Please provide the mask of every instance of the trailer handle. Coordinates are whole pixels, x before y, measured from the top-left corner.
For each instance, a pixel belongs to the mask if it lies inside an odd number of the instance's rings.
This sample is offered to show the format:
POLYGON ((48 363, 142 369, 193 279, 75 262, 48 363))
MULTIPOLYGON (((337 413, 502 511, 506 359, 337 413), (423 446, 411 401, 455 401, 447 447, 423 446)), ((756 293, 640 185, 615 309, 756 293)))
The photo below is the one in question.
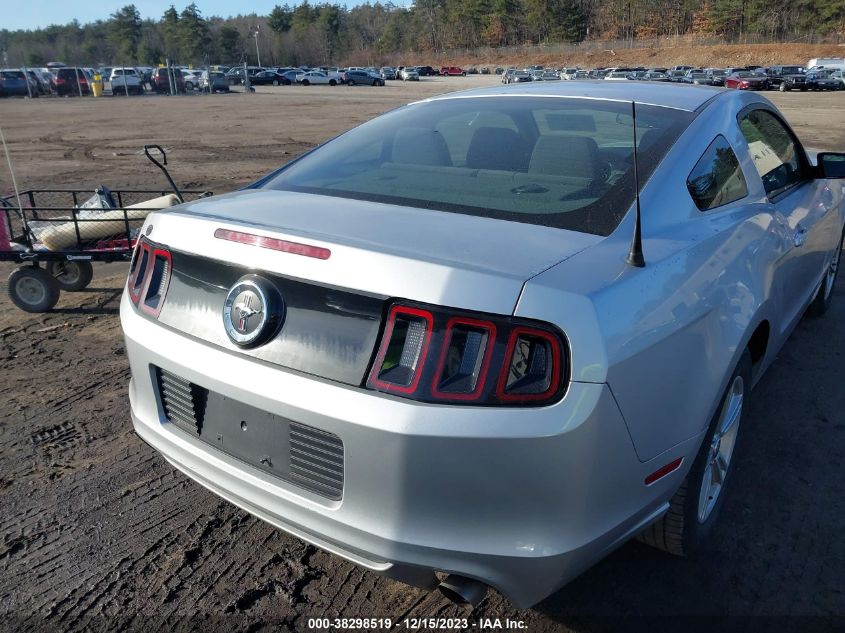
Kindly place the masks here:
POLYGON ((166 151, 160 146, 156 144, 145 145, 144 146, 144 153, 148 159, 162 171, 173 189, 180 203, 184 203, 184 199, 182 195, 166 167, 167 163, 166 151), (156 149, 161 153, 163 165, 160 162, 150 154, 150 149, 156 149))

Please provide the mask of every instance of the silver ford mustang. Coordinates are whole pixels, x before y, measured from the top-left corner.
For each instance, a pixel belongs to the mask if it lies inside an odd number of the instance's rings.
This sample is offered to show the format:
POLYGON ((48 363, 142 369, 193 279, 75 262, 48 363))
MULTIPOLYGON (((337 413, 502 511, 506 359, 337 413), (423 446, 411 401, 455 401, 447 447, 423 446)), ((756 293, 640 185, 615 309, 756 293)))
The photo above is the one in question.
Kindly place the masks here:
POLYGON ((177 468, 210 490, 276 527, 369 569, 418 586, 437 586, 453 600, 474 603, 492 586, 521 608, 533 605, 633 536, 680 555, 701 543, 715 522, 738 454, 734 452, 748 395, 805 311, 820 316, 830 304, 843 239, 845 154, 808 154, 773 105, 760 95, 702 87, 628 83, 528 84, 457 93, 408 105, 355 128, 240 191, 149 215, 135 253, 120 310, 132 375, 129 393, 135 431, 177 468))

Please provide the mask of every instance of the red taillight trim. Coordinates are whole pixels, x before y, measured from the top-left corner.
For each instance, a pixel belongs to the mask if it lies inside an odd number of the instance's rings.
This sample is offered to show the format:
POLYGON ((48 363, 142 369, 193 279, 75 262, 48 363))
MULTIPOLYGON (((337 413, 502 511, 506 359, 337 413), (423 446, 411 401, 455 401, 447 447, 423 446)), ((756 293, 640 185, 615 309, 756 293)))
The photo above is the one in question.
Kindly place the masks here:
POLYGON ((215 230, 214 237, 220 239, 279 251, 323 260, 327 260, 331 255, 330 249, 274 238, 220 228, 215 230))
POLYGON ((560 387, 562 368, 562 358, 560 344, 556 336, 544 330, 522 326, 518 326, 511 329, 506 350, 496 387, 496 397, 502 402, 512 403, 517 402, 530 402, 548 399, 556 393, 560 387), (524 334, 544 339, 550 343, 552 350, 552 374, 550 380, 549 388, 543 392, 535 394, 507 394, 506 389, 507 377, 516 343, 520 334, 524 334))
POLYGON ((389 312, 384 334, 382 335, 381 344, 370 374, 370 383, 381 390, 391 393, 411 394, 416 390, 421 378, 431 341, 434 319, 431 312, 406 306, 394 305, 389 312), (394 330, 396 318, 400 314, 423 318, 426 322, 426 331, 422 345, 422 349, 413 378, 407 386, 397 385, 379 379, 379 372, 388 348, 394 330))
POLYGON ((146 277, 149 269, 150 245, 145 242, 139 240, 137 250, 135 261, 135 268, 130 273, 128 281, 128 287, 130 298, 135 305, 138 305, 139 299, 143 295, 146 284, 146 277), (134 292, 135 283, 137 279, 139 268, 144 251, 148 252, 148 265, 144 272, 144 276, 138 292, 134 292))
POLYGON ((151 253, 142 290, 140 294, 141 299, 139 306, 142 311, 154 317, 158 317, 162 309, 169 285, 172 274, 172 256, 168 250, 157 248, 151 253), (167 269, 162 283, 163 287, 159 296, 159 300, 155 307, 148 306, 146 302, 149 292, 149 288, 155 267, 156 260, 159 255, 163 256, 167 263, 167 269))
POLYGON ((644 481, 645 485, 649 486, 679 469, 683 462, 684 457, 680 457, 663 466, 646 477, 644 481))
POLYGON ((487 374, 491 363, 496 340, 497 328, 492 322, 462 317, 451 317, 447 323, 444 338, 441 344, 441 352, 435 369, 431 392, 434 397, 446 400, 477 400, 481 395, 486 382, 487 374), (484 357, 475 389, 471 392, 465 393, 444 392, 439 390, 438 386, 445 366, 445 362, 455 325, 466 325, 480 329, 485 329, 488 333, 486 347, 484 351, 484 357))

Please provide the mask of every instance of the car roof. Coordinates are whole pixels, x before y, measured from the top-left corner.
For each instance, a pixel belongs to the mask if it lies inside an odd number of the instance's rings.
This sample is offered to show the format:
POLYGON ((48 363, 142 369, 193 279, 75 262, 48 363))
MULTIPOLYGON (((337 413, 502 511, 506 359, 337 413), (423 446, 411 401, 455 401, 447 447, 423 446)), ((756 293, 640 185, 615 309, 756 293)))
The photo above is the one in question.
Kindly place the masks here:
POLYGON ((515 84, 499 87, 468 90, 432 97, 430 101, 460 98, 504 96, 520 96, 590 98, 617 101, 633 101, 646 105, 655 105, 694 112, 719 95, 728 91, 722 88, 706 86, 628 82, 608 82, 600 81, 589 81, 554 83, 529 83, 515 84))

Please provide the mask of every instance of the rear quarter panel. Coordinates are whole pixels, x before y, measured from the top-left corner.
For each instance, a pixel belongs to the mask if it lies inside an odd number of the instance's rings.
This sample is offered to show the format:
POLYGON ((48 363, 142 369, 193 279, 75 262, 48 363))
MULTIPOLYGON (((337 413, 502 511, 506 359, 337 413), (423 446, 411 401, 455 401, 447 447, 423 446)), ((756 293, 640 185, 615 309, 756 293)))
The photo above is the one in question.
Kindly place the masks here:
POLYGON ((644 461, 704 431, 713 414, 720 396, 754 328, 763 320, 778 321, 778 306, 771 290, 777 262, 784 252, 784 233, 771 209, 735 121, 735 113, 754 96, 736 92, 723 94, 690 125, 644 188, 641 197, 645 268, 633 268, 625 263, 634 219, 630 212, 611 237, 527 282, 516 313, 555 321, 567 334, 572 350, 572 380, 608 382, 622 412, 640 459, 644 461), (741 164, 750 190, 745 200, 703 213, 697 209, 686 189, 687 175, 719 132, 729 140, 741 164))

